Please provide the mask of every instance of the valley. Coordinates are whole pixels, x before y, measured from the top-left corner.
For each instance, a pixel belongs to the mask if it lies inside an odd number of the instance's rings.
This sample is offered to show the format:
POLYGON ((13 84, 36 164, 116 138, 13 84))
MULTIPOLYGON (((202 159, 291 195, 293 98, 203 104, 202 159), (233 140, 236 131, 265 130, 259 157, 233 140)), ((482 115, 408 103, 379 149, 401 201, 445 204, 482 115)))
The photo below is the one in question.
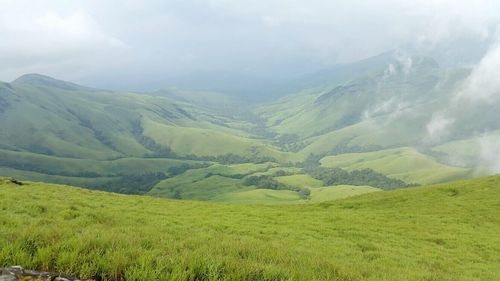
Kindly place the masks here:
MULTIPOLYGON (((409 57, 406 62, 388 53, 336 68, 313 77, 304 77, 301 83, 305 88, 275 101, 260 103, 244 103, 221 93, 172 89, 141 93, 109 91, 89 88, 38 74, 25 75, 12 82, 0 84, 0 96, 2 103, 0 145, 0 175, 32 180, 74 185, 94 189, 132 194, 143 194, 171 198, 219 201, 252 202, 260 198, 267 203, 319 201, 314 195, 330 193, 327 183, 319 184, 312 180, 308 167, 339 169, 349 172, 370 171, 401 182, 395 187, 445 182, 493 173, 495 168, 481 157, 484 140, 494 142, 498 129, 492 115, 484 114, 477 121, 483 129, 470 130, 466 123, 455 129, 442 129, 444 136, 433 137, 428 129, 435 115, 459 91, 470 72, 466 69, 443 69, 432 58, 419 56, 409 57), (248 178, 265 176, 259 186, 248 183, 248 178)), ((353 187, 353 194, 385 187, 371 185, 368 177, 364 182, 339 181, 353 187)))

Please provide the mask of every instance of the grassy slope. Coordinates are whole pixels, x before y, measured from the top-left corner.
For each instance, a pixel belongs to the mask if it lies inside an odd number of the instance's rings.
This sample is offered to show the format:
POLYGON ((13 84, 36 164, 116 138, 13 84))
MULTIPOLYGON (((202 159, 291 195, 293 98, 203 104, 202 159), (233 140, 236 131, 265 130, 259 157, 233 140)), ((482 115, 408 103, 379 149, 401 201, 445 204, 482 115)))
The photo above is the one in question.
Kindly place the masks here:
POLYGON ((0 154, 1 160, 5 162, 14 163, 24 170, 30 171, 30 169, 41 169, 45 174, 77 176, 84 173, 93 173, 100 176, 127 175, 138 175, 146 173, 163 172, 167 171, 171 167, 179 166, 183 164, 192 164, 201 163, 200 161, 182 160, 163 158, 121 158, 113 160, 99 160, 83 159, 67 158, 43 155, 26 152, 18 152, 3 150, 0 149, 0 154))
POLYGON ((0 266, 20 264, 28 268, 59 271, 84 277, 101 276, 108 279, 149 280, 287 280, 497 280, 500 275, 500 216, 500 177, 496 176, 435 186, 374 193, 329 203, 276 206, 249 206, 166 200, 137 196, 127 196, 38 183, 21 186, 5 183, 0 184, 0 266))
POLYGON ((206 168, 196 169, 189 170, 180 175, 170 178, 164 180, 155 185, 148 195, 163 197, 168 197, 172 198, 177 191, 180 198, 187 199, 209 200, 224 193, 237 191, 243 189, 247 190, 249 188, 243 185, 239 179, 248 174, 266 171, 276 165, 271 163, 254 164, 248 163, 249 164, 226 165, 220 165, 216 164, 206 168))
MULTIPOLYGON (((428 118, 427 112, 418 107, 431 97, 438 96, 434 90, 427 92, 435 82, 432 78, 441 72, 423 62, 409 78, 396 76, 385 81, 375 90, 373 81, 379 81, 388 61, 384 60, 375 62, 362 76, 356 71, 335 82, 316 84, 300 93, 257 109, 258 114, 265 119, 269 130, 284 134, 296 134, 302 137, 299 142, 307 146, 297 153, 281 151, 271 144, 271 140, 262 140, 248 133, 259 126, 258 121, 242 118, 242 113, 235 113, 235 102, 216 93, 182 92, 174 90, 149 94, 120 93, 90 89, 45 77, 26 77, 13 83, 0 85, 1 98, 9 104, 1 114, 0 155, 3 159, 9 159, 9 165, 0 169, 0 175, 14 175, 22 179, 39 180, 84 186, 103 180, 80 177, 86 173, 94 173, 103 177, 164 171, 174 160, 139 159, 154 152, 141 145, 141 134, 151 138, 157 143, 169 147, 179 155, 211 156, 232 153, 248 157, 273 157, 279 162, 299 162, 311 153, 324 153, 343 145, 364 147, 369 145, 402 146, 422 137, 415 128, 420 126, 409 126, 414 120, 410 118, 393 118, 391 108, 379 116, 372 112, 373 118, 325 134, 336 121, 343 120, 353 112, 356 116, 371 110, 374 106, 396 97, 395 104, 411 101, 415 106, 411 112, 397 111, 405 116, 414 116, 416 111, 428 118), (353 86, 354 92, 344 91, 338 85, 353 86), (48 157, 39 153, 53 153, 60 157, 48 157), (360 104, 358 94, 367 99, 365 103, 360 104), (44 171, 28 169, 29 165, 44 169, 44 171), (105 160, 126 157, 117 161, 105 160), (322 102, 316 102, 319 97, 323 97, 322 102), (304 138, 319 133, 323 135, 304 138), (136 127, 142 125, 143 132, 136 127)), ((400 165, 385 166, 384 173, 416 182, 427 183, 458 178, 456 169, 452 167, 422 170, 420 162, 411 160, 406 171, 401 171, 400 165)), ((221 185, 228 186, 237 182, 232 179, 220 178, 221 185)), ((212 186, 214 179, 207 179, 199 185, 212 186)), ((445 83, 444 92, 454 87, 445 83)), ((196 198, 196 194, 190 193, 190 198, 196 198)), ((453 81, 459 79, 451 75, 453 81)), ((353 156, 348 154, 343 159, 353 156)))
POLYGON ((306 199, 301 198, 298 193, 287 190, 252 189, 225 193, 214 198, 213 201, 218 202, 222 202, 234 204, 263 204, 267 205, 288 204, 303 204, 316 203, 340 199, 382 190, 380 189, 368 186, 361 186, 339 185, 340 186, 316 187, 308 187, 311 192, 310 197, 306 199))
POLYGON ((416 183, 425 184, 442 182, 469 177, 473 174, 471 169, 469 169, 449 166, 439 163, 431 157, 420 153, 412 148, 399 148, 395 149, 391 149, 365 153, 353 153, 326 157, 321 160, 322 165, 328 167, 339 167, 351 170, 357 169, 370 168, 382 173, 390 177, 397 178, 409 183, 416 183))
POLYGON ((281 162, 296 161, 300 159, 293 154, 280 151, 270 145, 267 145, 261 140, 240 136, 222 131, 212 130, 200 128, 190 128, 170 126, 155 122, 147 119, 144 123, 144 134, 154 140, 159 144, 168 146, 176 152, 182 155, 194 154, 200 156, 211 156, 222 155, 230 153, 248 157, 255 156, 264 156, 271 157, 281 162))
POLYGON ((323 185, 323 182, 319 180, 315 179, 310 176, 306 174, 294 174, 296 175, 283 176, 274 178, 277 180, 277 181, 287 185, 301 188, 302 187, 319 187, 323 185))
POLYGON ((361 186, 341 185, 336 186, 318 187, 309 189, 311 190, 310 200, 308 202, 314 203, 335 200, 354 196, 374 192, 381 191, 381 189, 376 188, 369 186, 361 186))
POLYGON ((298 174, 274 177, 274 179, 289 186, 310 189, 311 193, 309 200, 301 198, 297 192, 286 190, 257 189, 253 186, 246 186, 241 179, 246 175, 271 175, 278 171, 286 171, 300 173, 296 168, 277 167, 275 163, 265 163, 261 164, 213 165, 209 167, 189 170, 182 174, 159 182, 148 194, 153 196, 171 198, 176 198, 176 194, 179 199, 204 200, 240 204, 279 204, 300 203, 319 202, 348 197, 371 192, 379 191, 379 189, 367 186, 334 186, 324 187, 322 182, 306 174, 298 174))
POLYGON ((476 137, 448 142, 434 147, 431 150, 444 154, 443 158, 447 161, 463 165, 485 166, 495 166, 494 163, 489 163, 489 161, 496 162, 495 158, 489 156, 494 154, 497 149, 497 145, 500 140, 500 132, 496 131, 488 132, 476 137))
POLYGON ((183 93, 177 93, 173 96, 152 93, 151 95, 122 92, 113 92, 86 88, 66 82, 36 75, 28 75, 7 86, 0 84, 0 96, 2 103, 0 123, 2 130, 0 137, 0 148, 12 150, 22 150, 65 157, 96 159, 100 160, 121 157, 139 157, 152 152, 140 143, 141 133, 151 137, 159 143, 170 146, 179 155, 192 154, 200 156, 232 153, 244 156, 255 154, 274 157, 287 162, 291 156, 282 152, 260 139, 252 138, 250 134, 242 129, 252 129, 254 126, 234 113, 236 106, 233 101, 216 94, 188 93, 182 99, 183 93), (145 132, 137 127, 141 124, 145 132), (204 100, 212 100, 208 105, 204 100))
POLYGON ((304 202, 296 192, 285 190, 256 189, 248 189, 243 191, 230 192, 222 194, 214 198, 213 201, 218 202, 222 202, 234 204, 263 204, 268 205, 289 204, 293 204, 300 203, 304 202))

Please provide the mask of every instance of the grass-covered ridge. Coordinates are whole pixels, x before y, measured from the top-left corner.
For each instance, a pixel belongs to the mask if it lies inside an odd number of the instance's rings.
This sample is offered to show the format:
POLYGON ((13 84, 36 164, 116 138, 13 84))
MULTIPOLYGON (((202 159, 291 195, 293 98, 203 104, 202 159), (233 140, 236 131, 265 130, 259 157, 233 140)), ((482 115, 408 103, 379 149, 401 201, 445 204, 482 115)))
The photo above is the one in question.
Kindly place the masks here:
POLYGON ((500 275, 500 177, 496 176, 440 185, 374 193, 326 203, 277 206, 229 205, 187 201, 177 201, 138 196, 129 196, 40 183, 30 183, 20 186, 5 180, 0 180, 0 265, 20 264, 27 268, 59 271, 84 277, 102 277, 106 280, 248 280, 497 280, 500 275))
MULTIPOLYGON (((497 115, 488 114, 459 124, 471 124, 457 135, 435 142, 426 139, 426 132, 422 131, 436 107, 448 103, 449 95, 466 76, 464 71, 448 73, 429 58, 417 57, 409 75, 402 75, 400 62, 389 54, 360 62, 305 84, 301 90, 278 101, 262 104, 249 104, 219 93, 170 89, 146 93, 116 92, 90 88, 36 74, 25 75, 10 83, 0 83, 0 176, 12 176, 24 180, 48 182, 130 194, 146 194, 169 198, 245 202, 288 203, 307 200, 321 201, 345 196, 350 189, 353 194, 373 190, 347 187, 342 191, 326 188, 332 185, 353 185, 385 189, 402 187, 408 184, 434 184, 491 173, 491 161, 484 161, 481 146, 484 141, 495 143, 495 134, 487 138, 477 138, 476 131, 497 131, 497 115), (311 181, 304 168, 311 164, 332 168, 341 168, 353 174, 347 179, 311 181), (259 165, 272 162, 275 168, 286 172, 281 179, 272 169, 243 174, 220 174, 207 170, 218 169, 223 165, 230 170, 234 164, 259 165), (383 175, 371 174, 370 178, 379 177, 378 181, 354 181, 358 170, 366 172, 368 168, 383 175), (391 65, 397 69, 393 76, 386 78, 386 69, 391 65), (252 185, 246 176, 258 179, 252 185)), ((498 112, 492 104, 491 112, 498 112)))

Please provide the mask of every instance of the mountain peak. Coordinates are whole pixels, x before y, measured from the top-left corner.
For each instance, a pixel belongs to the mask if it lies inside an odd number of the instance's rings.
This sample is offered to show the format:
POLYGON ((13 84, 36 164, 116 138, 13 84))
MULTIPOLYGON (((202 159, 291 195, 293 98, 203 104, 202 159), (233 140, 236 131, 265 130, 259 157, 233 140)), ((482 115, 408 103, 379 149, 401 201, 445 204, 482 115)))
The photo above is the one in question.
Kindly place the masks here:
POLYGON ((77 90, 85 88, 73 83, 61 80, 56 79, 45 75, 34 73, 30 74, 25 74, 21 76, 12 82, 12 84, 25 84, 37 86, 41 86, 54 87, 63 89, 68 90, 77 90))

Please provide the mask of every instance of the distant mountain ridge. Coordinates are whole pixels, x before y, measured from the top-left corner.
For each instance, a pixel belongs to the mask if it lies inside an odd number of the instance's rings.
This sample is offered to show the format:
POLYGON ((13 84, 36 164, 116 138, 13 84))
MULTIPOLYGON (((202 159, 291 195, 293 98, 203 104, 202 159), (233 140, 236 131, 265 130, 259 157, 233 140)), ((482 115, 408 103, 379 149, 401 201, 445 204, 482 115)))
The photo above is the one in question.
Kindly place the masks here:
MULTIPOLYGON (((288 87, 302 89, 276 101, 260 104, 253 104, 217 92, 187 91, 174 88, 147 93, 117 92, 90 88, 38 74, 26 74, 10 83, 0 83, 0 152, 5 156, 0 166, 0 175, 19 174, 21 178, 52 181, 76 185, 91 186, 125 177, 132 171, 123 164, 141 159, 146 167, 133 173, 148 178, 142 183, 151 188, 169 173, 170 166, 158 166, 166 161, 180 167, 179 171, 213 164, 260 163, 269 162, 284 168, 308 165, 330 165, 335 156, 343 155, 341 164, 333 167, 345 169, 368 168, 410 183, 430 183, 447 181, 491 172, 491 159, 484 161, 484 136, 490 143, 500 139, 500 126, 495 113, 500 104, 494 103, 462 112, 454 112, 456 120, 467 120, 471 122, 453 122, 440 129, 440 113, 450 105, 472 70, 461 68, 441 68, 433 58, 416 55, 404 57, 394 53, 386 53, 356 63, 340 66, 297 81, 288 87), (75 171, 69 172, 55 163, 75 162, 71 159, 104 167, 101 171, 82 165, 75 171), (395 166, 381 166, 373 158, 374 154, 391 160, 395 166), (356 166, 344 157, 356 159, 367 164, 356 166), (398 169, 399 165, 407 165, 409 170, 398 169), (435 171, 426 170, 426 166, 435 167, 435 171)), ((293 173, 304 173, 299 169, 292 169, 293 173)))

